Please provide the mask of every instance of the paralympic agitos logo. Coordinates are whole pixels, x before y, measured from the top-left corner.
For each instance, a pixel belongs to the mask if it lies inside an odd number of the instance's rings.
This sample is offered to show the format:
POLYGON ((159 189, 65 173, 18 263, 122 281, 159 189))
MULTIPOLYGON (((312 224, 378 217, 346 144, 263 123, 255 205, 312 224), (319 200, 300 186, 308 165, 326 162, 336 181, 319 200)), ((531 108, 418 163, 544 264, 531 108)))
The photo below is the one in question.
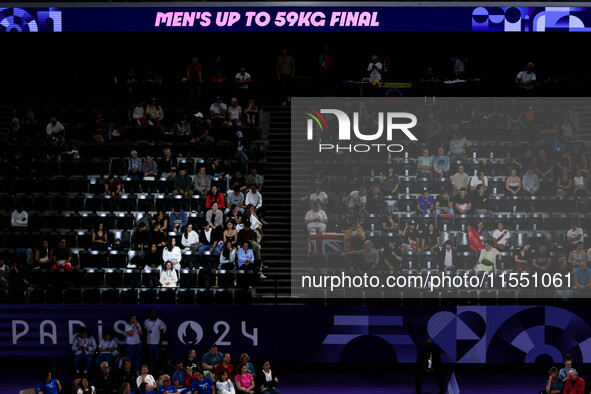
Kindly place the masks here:
POLYGON ((400 144, 392 143, 394 132, 401 131, 410 141, 417 141, 416 136, 409 130, 417 125, 417 119, 415 115, 405 112, 377 112, 377 131, 369 130, 360 130, 359 112, 353 112, 353 119, 352 123, 348 114, 341 110, 335 109, 322 109, 318 111, 307 108, 305 114, 309 116, 307 120, 307 139, 311 141, 314 137, 315 124, 320 130, 321 142, 324 133, 328 133, 328 125, 323 114, 329 114, 335 116, 338 123, 338 139, 339 143, 335 144, 322 142, 318 144, 318 152, 328 151, 339 152, 356 152, 360 153, 375 152, 401 152, 405 148, 400 144), (386 142, 381 143, 377 142, 382 139, 385 133, 386 142), (367 142, 353 144, 356 140, 367 142))

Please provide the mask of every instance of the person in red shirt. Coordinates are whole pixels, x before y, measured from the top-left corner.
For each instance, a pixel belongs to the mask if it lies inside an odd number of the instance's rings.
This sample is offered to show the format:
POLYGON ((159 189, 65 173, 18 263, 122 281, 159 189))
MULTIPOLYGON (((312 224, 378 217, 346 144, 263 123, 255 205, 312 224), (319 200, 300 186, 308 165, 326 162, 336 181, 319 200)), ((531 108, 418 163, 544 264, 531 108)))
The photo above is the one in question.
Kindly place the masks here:
POLYGON ((183 388, 188 388, 192 387, 192 384, 195 379, 197 379, 197 377, 194 373, 193 368, 191 365, 185 365, 184 369, 185 375, 184 385, 183 388))
POLYGON ((569 372, 568 377, 565 383, 563 394, 584 394, 585 384, 584 380, 580 377, 578 377, 575 371, 571 369, 569 372))
POLYGON ((234 366, 230 363, 231 359, 231 357, 229 353, 225 353, 224 355, 221 363, 215 366, 215 376, 219 376, 224 372, 222 371, 226 371, 228 376, 228 379, 233 380, 234 380, 235 373, 234 370, 234 366))
POLYGON ((216 185, 212 185, 210 191, 207 196, 206 201, 206 208, 210 210, 212 203, 217 202, 219 207, 225 207, 225 199, 223 194, 219 192, 217 187, 216 185))

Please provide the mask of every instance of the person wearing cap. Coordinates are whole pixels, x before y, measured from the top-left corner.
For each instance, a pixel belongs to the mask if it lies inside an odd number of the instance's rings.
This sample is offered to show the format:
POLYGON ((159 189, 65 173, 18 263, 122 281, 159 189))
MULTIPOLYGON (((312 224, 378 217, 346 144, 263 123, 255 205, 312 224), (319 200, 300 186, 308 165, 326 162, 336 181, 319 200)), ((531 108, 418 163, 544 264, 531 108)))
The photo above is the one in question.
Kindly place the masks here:
POLYGON ((231 105, 228 109, 227 114, 228 124, 229 126, 240 127, 242 126, 242 108, 238 104, 238 99, 234 97, 231 100, 231 105))
POLYGON ((401 234, 402 243, 401 248, 402 252, 414 250, 418 250, 420 235, 419 231, 416 228, 416 222, 413 220, 409 220, 406 224, 401 234))
POLYGON ((458 170, 451 178, 451 184, 453 188, 452 197, 457 197, 461 188, 468 189, 470 181, 470 177, 464 171, 464 165, 458 165, 458 170))
POLYGON ((453 208, 453 203, 449 194, 446 189, 442 189, 440 193, 435 200, 435 221, 437 225, 439 215, 451 215, 453 220, 454 211, 453 208))
POLYGON ((417 211, 419 215, 427 215, 432 213, 434 208, 434 200, 433 196, 429 195, 428 189, 424 189, 422 193, 417 200, 417 211))
POLYGON ((218 127, 221 126, 227 126, 228 124, 226 119, 227 115, 227 111, 228 109, 226 104, 222 102, 222 97, 218 96, 215 101, 210 107, 210 117, 213 125, 218 127))
POLYGON ((515 83, 518 84, 521 89, 529 90, 533 89, 536 85, 537 81, 536 79, 536 75, 533 71, 534 64, 529 61, 524 70, 518 73, 515 79, 515 83))
POLYGON ((471 200, 467 193, 466 187, 459 188, 459 195, 453 200, 454 204, 454 209, 456 213, 463 214, 468 213, 472 210, 472 205, 471 200))
POLYGON ((193 118, 192 127, 195 137, 190 140, 191 143, 205 143, 212 144, 215 142, 214 138, 210 135, 211 119, 205 119, 202 112, 196 112, 193 118))

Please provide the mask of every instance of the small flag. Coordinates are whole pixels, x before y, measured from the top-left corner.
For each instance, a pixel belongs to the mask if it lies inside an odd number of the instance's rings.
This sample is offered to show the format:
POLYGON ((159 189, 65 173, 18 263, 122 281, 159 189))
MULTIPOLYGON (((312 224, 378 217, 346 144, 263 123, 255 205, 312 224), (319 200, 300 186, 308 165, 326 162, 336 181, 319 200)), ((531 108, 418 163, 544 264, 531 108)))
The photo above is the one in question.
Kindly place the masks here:
POLYGON ((471 249, 477 252, 480 252, 484 247, 481 238, 481 236, 476 232, 477 231, 470 226, 468 227, 469 237, 469 245, 471 249))

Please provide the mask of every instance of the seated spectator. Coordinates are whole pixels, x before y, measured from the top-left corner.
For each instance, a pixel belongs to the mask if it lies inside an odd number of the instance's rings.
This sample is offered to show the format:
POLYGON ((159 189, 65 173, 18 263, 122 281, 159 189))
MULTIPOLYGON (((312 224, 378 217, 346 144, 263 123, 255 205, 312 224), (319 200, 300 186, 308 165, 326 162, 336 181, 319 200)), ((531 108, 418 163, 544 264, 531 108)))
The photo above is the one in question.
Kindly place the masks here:
POLYGON ((154 390, 158 389, 157 384, 156 386, 156 381, 153 376, 149 373, 148 366, 144 364, 141 367, 140 373, 136 380, 136 385, 139 387, 143 382, 147 383, 150 390, 154 390))
POLYGON ((434 169, 434 164, 433 157, 429 155, 429 149, 424 147, 422 156, 418 157, 417 162, 417 172, 416 176, 420 178, 433 178, 434 169))
POLYGON ((545 389, 545 393, 562 394, 564 389, 564 381, 558 378, 558 370, 556 367, 552 367, 549 371, 549 377, 546 383, 545 389))
POLYGON ((96 341, 92 335, 88 336, 88 330, 84 327, 80 327, 77 334, 74 337, 71 347, 74 354, 74 358, 73 362, 77 374, 81 374, 81 370, 86 375, 91 369, 93 357, 97 347, 96 341))
POLYGON ((189 222, 186 227, 183 235, 181 238, 181 244, 182 244, 184 248, 188 248, 194 250, 198 247, 199 243, 199 237, 196 231, 193 230, 193 225, 189 222))
POLYGON ((51 371, 45 371, 40 374, 39 378, 39 382, 37 384, 35 388, 35 394, 40 394, 38 393, 47 394, 56 394, 62 391, 62 387, 58 379, 54 379, 51 371))
MULTIPOLYGON (((267 224, 263 218, 264 214, 264 210, 262 204, 263 199, 261 194, 258 190, 255 183, 250 185, 250 190, 246 194, 244 203, 246 206, 251 205, 254 207, 254 211, 262 224, 267 224)), ((245 207, 245 213, 248 213, 248 211, 245 207)), ((253 225, 253 229, 255 228, 253 225)))
POLYGON ((222 211, 218 209, 218 204, 214 201, 210 209, 206 212, 205 216, 205 220, 216 234, 217 239, 221 240, 223 236, 224 226, 224 215, 222 211))
POLYGON ((219 191, 216 185, 212 185, 210 190, 207 194, 206 204, 206 208, 209 209, 211 208, 213 203, 216 202, 219 208, 220 207, 225 207, 225 199, 223 194, 219 192, 219 191))
POLYGON ((239 164, 248 163, 249 159, 247 154, 248 150, 247 145, 243 138, 243 134, 242 131, 236 131, 236 138, 235 153, 233 157, 235 159, 237 159, 239 164))
POLYGON ((475 192, 478 185, 483 185, 484 191, 487 192, 488 188, 488 178, 485 176, 484 171, 480 170, 477 174, 472 177, 470 183, 470 190, 471 192, 475 192))
POLYGON ((96 390, 94 386, 91 385, 89 380, 88 377, 84 376, 80 379, 80 384, 79 382, 80 387, 77 392, 76 394, 96 394, 96 390))
POLYGON ((225 353, 222 358, 222 362, 216 365, 215 368, 215 376, 219 376, 224 372, 228 373, 227 374, 229 379, 233 380, 234 378, 234 367, 231 363, 231 357, 229 353, 225 353))
POLYGON ((401 250, 404 252, 414 250, 418 250, 420 247, 420 234, 416 227, 416 222, 413 220, 409 220, 406 224, 404 228, 401 233, 401 250))
POLYGON ((367 190, 365 186, 361 186, 358 191, 353 191, 346 196, 345 201, 345 205, 350 214, 357 214, 362 213, 366 211, 367 195, 367 190))
POLYGON ((514 253, 514 258, 515 268, 516 272, 529 272, 530 270, 531 253, 530 250, 531 245, 527 242, 522 245, 514 253))
POLYGON ((580 377, 578 377, 576 373, 572 370, 568 374, 568 378, 566 379, 564 388, 563 393, 566 394, 580 394, 584 393, 585 387, 585 381, 580 377))
POLYGON ((400 185, 400 180, 398 176, 395 171, 394 166, 390 165, 387 170, 387 174, 383 176, 381 180, 380 180, 382 188, 381 188, 383 195, 391 195, 395 198, 399 197, 398 196, 398 189, 400 185))
POLYGON ((247 189, 246 180, 242 175, 240 169, 236 169, 235 174, 235 175, 230 178, 229 184, 229 188, 233 191, 235 187, 238 187, 240 192, 245 192, 247 189))
MULTIPOLYGON (((443 127, 439 121, 435 118, 435 114, 432 112, 427 113, 427 120, 425 123, 421 123, 425 134, 424 141, 431 147, 441 147, 441 134, 443 127)), ((430 84, 436 81, 439 82, 439 78, 434 77, 432 71, 431 66, 427 70, 431 69, 431 72, 428 71, 426 75, 421 78, 421 82, 426 81, 430 84), (430 78, 435 78, 434 81, 430 78)))
POLYGON ((568 151, 558 153, 557 151, 555 158, 556 158, 555 163, 556 169, 558 173, 561 173, 562 169, 565 168, 570 172, 572 173, 574 168, 571 153, 568 151))
POLYGON ((573 289, 582 289, 591 288, 591 270, 589 270, 585 261, 583 261, 578 268, 576 268, 573 274, 574 282, 573 289))
POLYGON ((441 370, 441 356, 439 351, 433 347, 433 343, 431 339, 427 339, 425 346, 417 353, 417 366, 416 364, 417 371, 415 377, 415 388, 417 393, 422 393, 422 379, 426 376, 434 376, 437 380, 439 394, 444 392, 444 376, 441 370))
POLYGON ((388 239, 388 245, 384 249, 382 256, 382 260, 385 266, 390 270, 394 270, 399 271, 402 267, 402 252, 398 245, 398 241, 395 236, 388 239))
POLYGON ((100 222, 97 228, 92 232, 91 239, 91 250, 108 251, 108 244, 107 233, 104 228, 104 223, 100 222))
POLYGON ((504 228, 504 225, 502 221, 497 222, 497 229, 494 230, 492 235, 493 239, 493 243, 494 247, 502 251, 509 248, 510 238, 510 232, 504 228))
POLYGON ((506 130, 519 130, 524 128, 524 119, 523 110, 518 105, 516 99, 512 98, 510 101, 509 106, 505 112, 506 124, 506 130))
POLYGON ((552 258, 546 244, 544 242, 538 246, 538 250, 533 254, 532 259, 532 263, 533 271, 542 274, 545 272, 549 272, 552 262, 552 258))
POLYGON ((160 278, 160 284, 164 287, 174 288, 177 287, 178 278, 175 269, 173 269, 173 263, 170 261, 166 261, 164 268, 161 273, 160 278))
MULTIPOLYGON (((236 229, 234 224, 234 220, 229 220, 227 216, 226 216, 224 220, 225 220, 225 228, 222 235, 222 239, 224 243, 235 243, 237 236, 238 231, 236 229)), ((239 213, 238 211, 235 213, 239 213)))
POLYGON ((538 176, 534 173, 534 169, 532 167, 528 168, 526 173, 523 177, 522 182, 522 186, 525 196, 532 196, 536 195, 539 190, 540 186, 540 182, 538 176))
POLYGON ((572 250, 569 254, 568 259, 569 264, 574 265, 572 266, 579 267, 583 262, 587 262, 586 253, 583 242, 579 241, 578 241, 576 245, 576 249, 572 250))
POLYGON ((227 115, 227 105, 222 102, 222 98, 218 96, 215 101, 210 107, 210 117, 212 121, 212 125, 215 127, 224 126, 229 125, 226 119, 227 115))
MULTIPOLYGON (((121 368, 118 372, 117 377, 114 379, 118 382, 127 383, 132 391, 136 392, 138 388, 137 385, 137 380, 138 374, 132 366, 132 361, 128 358, 123 358, 121 364, 121 368)), ((111 391, 103 391, 106 393, 111 393, 111 391)), ((101 370, 103 368, 101 365, 101 370)))
POLYGON ((59 122, 55 116, 50 119, 50 123, 47 124, 46 129, 47 138, 54 139, 57 141, 57 145, 63 146, 65 142, 65 136, 66 132, 64 126, 59 122))
POLYGON ((522 185, 521 180, 517 173, 515 169, 513 169, 510 174, 506 179, 505 189, 508 193, 509 196, 514 196, 519 195, 519 193, 522 189, 522 185))
POLYGON ((185 377, 183 361, 179 360, 178 360, 174 362, 175 368, 175 370, 172 377, 172 384, 179 390, 183 389, 185 377))
POLYGON ((382 194, 380 185, 375 185, 367 197, 367 209, 368 213, 381 215, 388 210, 388 204, 384 200, 384 198, 382 194))
POLYGON ((191 197, 193 194, 192 181, 191 176, 187 174, 186 168, 180 168, 178 175, 174 179, 174 188, 172 194, 175 195, 187 196, 191 197))
POLYGON ((153 269, 157 269, 161 270, 164 263, 162 257, 164 246, 160 251, 156 244, 152 243, 149 250, 145 253, 144 260, 144 272, 149 272, 153 269))
POLYGON ((439 231, 435 227, 434 223, 429 223, 426 228, 421 234, 421 250, 426 251, 439 251, 440 244, 441 240, 439 231))
POLYGON ((383 217, 381 223, 381 230, 384 232, 392 233, 396 233, 396 235, 399 231, 399 224, 398 219, 395 220, 393 216, 392 212, 388 211, 387 210, 383 217))
POLYGON ((437 224, 439 215, 449 215, 453 218, 454 214, 453 203, 447 190, 446 189, 442 189, 439 194, 435 200, 435 221, 437 224))
POLYGON ((262 190, 264 180, 262 176, 258 173, 257 167, 253 167, 249 176, 245 179, 245 183, 247 187, 249 187, 254 184, 255 185, 256 185, 258 191, 262 190))
POLYGON ((211 177, 212 185, 217 185, 220 190, 224 192, 225 186, 225 182, 222 181, 225 179, 226 171, 223 162, 218 159, 219 158, 214 158, 211 164, 206 167, 206 173, 211 177))
POLYGON ((34 256, 35 267, 44 268, 49 268, 50 264, 53 260, 51 255, 52 251, 49 247, 48 241, 44 239, 41 243, 39 247, 36 248, 34 256))
POLYGON ((122 194, 122 189, 121 182, 119 178, 115 178, 111 173, 107 178, 104 183, 105 189, 104 194, 107 195, 115 197, 116 196, 121 196, 122 194))
POLYGON ((260 391, 261 394, 282 394, 278 389, 277 391, 278 378, 276 373, 270 369, 270 361, 263 361, 263 368, 261 372, 256 379, 256 385, 260 391))
POLYGON ((160 253, 166 244, 166 236, 161 225, 159 221, 157 221, 152 223, 152 229, 149 233, 150 241, 151 244, 155 244, 160 253))
POLYGON ((420 215, 428 215, 434 213, 434 200, 433 196, 429 195, 428 190, 424 189, 422 195, 418 196, 417 203, 417 213, 420 215))
POLYGON ((251 127, 255 127, 257 124, 258 107, 255 103, 255 100, 251 99, 250 99, 248 103, 248 106, 244 109, 244 113, 246 118, 246 124, 251 127))
POLYGON ((496 249, 492 247, 492 243, 489 239, 485 239, 483 243, 484 248, 480 253, 477 264, 474 269, 476 272, 483 271, 487 272, 492 271, 496 273, 497 270, 496 263, 501 260, 501 253, 496 249))
POLYGON ((122 394, 132 394, 136 392, 134 391, 132 391, 131 386, 129 383, 125 382, 123 383, 122 383, 119 389, 119 392, 122 394))
POLYGON ((191 135, 192 137, 189 142, 194 143, 200 143, 213 144, 215 141, 213 137, 210 133, 211 121, 210 119, 205 119, 202 112, 196 112, 194 115, 193 121, 191 125, 192 134, 191 135))
POLYGON ((524 173, 524 171, 528 168, 533 166, 534 164, 534 159, 532 151, 530 148, 526 148, 523 155, 519 157, 516 159, 512 160, 512 164, 516 165, 519 169, 520 173, 524 173))
POLYGON ((167 262, 171 262, 173 267, 177 272, 177 277, 180 272, 181 268, 182 253, 180 249, 176 244, 176 237, 169 237, 167 244, 163 251, 162 255, 162 259, 165 263, 167 262))
POLYGON ((147 226, 145 222, 140 222, 135 230, 132 235, 131 240, 131 246, 133 250, 144 251, 148 249, 151 243, 149 231, 147 230, 147 226))
POLYGON ((217 377, 216 382, 216 389, 218 394, 234 394, 236 393, 234 385, 231 379, 229 379, 228 374, 224 369, 217 377))
POLYGON ((199 247, 199 252, 202 263, 204 261, 203 256, 206 251, 208 251, 215 255, 219 255, 221 250, 221 245, 219 245, 219 239, 218 232, 214 230, 208 222, 203 223, 203 229, 200 234, 199 238, 199 242, 202 246, 199 247))
POLYGON ((143 164, 141 159, 138 156, 138 154, 136 150, 132 150, 134 151, 131 151, 131 157, 128 162, 128 176, 132 178, 132 180, 138 180, 141 178, 142 172, 142 168, 143 164))
POLYGON ((309 196, 309 201, 310 205, 314 205, 315 202, 317 202, 322 206, 328 206, 328 196, 325 192, 321 190, 320 185, 316 185, 315 188, 314 192, 309 196))
POLYGON ((201 368, 197 368, 194 373, 195 378, 192 382, 192 390, 193 394, 215 394, 215 385, 212 379, 208 376, 204 376, 204 372, 201 368))
POLYGON ((70 248, 66 247, 66 240, 67 239, 63 238, 59 240, 57 247, 53 249, 52 254, 53 264, 52 269, 65 269, 69 272, 72 268, 71 262, 72 260, 72 253, 70 248))
POLYGON ((455 259, 455 251, 453 248, 452 241, 448 240, 444 243, 443 247, 439 253, 438 265, 440 270, 445 273, 449 271, 453 275, 457 269, 455 259))
POLYGON ((205 166, 200 166, 197 174, 194 178, 193 183, 193 187, 194 193, 199 195, 206 196, 209 192, 211 188, 211 179, 206 173, 205 166))
POLYGON ((564 277, 565 275, 572 274, 574 270, 573 268, 574 268, 572 264, 568 263, 567 258, 563 256, 562 256, 560 257, 559 257, 557 266, 555 270, 554 269, 555 272, 560 274, 564 277))
POLYGON ((586 154, 587 153, 583 151, 577 156, 576 156, 574 160, 575 164, 575 170, 582 170, 582 171, 585 176, 589 176, 590 172, 590 167, 587 160, 586 154))
POLYGON ((236 388, 238 393, 250 393, 250 394, 254 393, 255 386, 254 379, 252 374, 248 373, 246 364, 240 364, 237 368, 237 374, 235 378, 236 388))
POLYGON ((226 215, 225 219, 226 223, 231 222, 233 223, 233 227, 239 232, 240 231, 244 228, 243 219, 243 215, 240 209, 237 205, 232 205, 226 215))
POLYGON ((220 254, 219 264, 217 268, 221 270, 229 270, 233 271, 236 267, 236 261, 237 249, 235 245, 231 242, 225 242, 223 246, 223 250, 220 254))
POLYGON ((436 177, 443 178, 447 178, 450 173, 450 161, 449 156, 445 155, 445 151, 443 147, 439 147, 437 151, 437 155, 433 159, 433 167, 436 177))
POLYGON ((451 184, 453 188, 452 194, 452 198, 456 198, 459 194, 460 190, 463 188, 467 190, 469 186, 470 182, 470 177, 464 171, 464 167, 461 163, 458 167, 458 172, 454 174, 451 178, 451 184))
POLYGON ((553 115, 549 113, 546 116, 542 124, 539 132, 540 132, 541 137, 538 143, 546 148, 550 151, 557 151, 561 150, 561 149, 558 139, 558 129, 553 117, 553 115), (560 148, 556 149, 558 145, 560 148))
POLYGON ((251 229, 251 225, 249 221, 245 219, 244 224, 244 228, 239 231, 237 240, 236 245, 242 245, 246 242, 250 243, 250 247, 253 251, 255 259, 260 260, 260 247, 257 241, 256 243, 257 235, 255 231, 251 229))
POLYGON ((572 219, 570 225, 571 223, 571 227, 566 233, 566 237, 565 246, 567 250, 571 250, 576 248, 579 242, 584 243, 584 232, 582 228, 578 226, 576 219, 572 219))
POLYGON ((176 206, 173 212, 170 213, 169 218, 169 231, 177 233, 181 233, 185 228, 188 222, 188 220, 186 212, 180 208, 181 207, 176 206))
POLYGON ((242 108, 238 104, 238 99, 234 97, 231 100, 231 106, 227 109, 228 126, 241 127, 242 125, 242 108))
POLYGON ((28 226, 28 214, 25 210, 23 204, 19 204, 18 208, 13 211, 11 215, 11 226, 14 227, 24 228, 28 226))
POLYGON ((95 363, 99 368, 103 362, 107 362, 111 366, 119 354, 119 347, 117 341, 114 339, 112 331, 106 331, 104 337, 100 341, 97 348, 97 355, 95 363))
POLYGON ((553 163, 548 156, 545 148, 541 148, 539 151, 539 157, 534 160, 534 167, 535 171, 540 180, 552 179, 554 167, 553 163))
POLYGON ((157 101, 156 98, 152 98, 152 101, 146 106, 145 111, 146 118, 154 124, 158 126, 159 130, 161 130, 162 124, 164 117, 164 113, 162 108, 157 101))
POLYGON ((140 126, 146 126, 153 125, 153 123, 147 119, 145 111, 146 107, 145 101, 141 101, 141 102, 133 104, 128 111, 128 119, 130 124, 136 124, 140 126))
POLYGON ((557 179, 557 185, 556 183, 557 189, 556 196, 563 198, 569 196, 573 188, 573 182, 572 178, 569 174, 568 168, 563 167, 560 175, 557 179))
POLYGON ((468 157, 467 157, 464 149, 472 144, 467 140, 465 136, 461 136, 459 132, 455 131, 452 134, 452 138, 449 143, 450 149, 451 161, 455 162, 459 160, 464 162, 468 161, 468 157))
POLYGON ((159 172, 158 167, 156 163, 150 155, 146 155, 145 161, 142 166, 143 190, 149 194, 157 191, 156 186, 156 180, 158 176, 159 172))
POLYGON ((564 357, 564 366, 560 371, 558 375, 559 380, 565 382, 567 379, 570 371, 574 371, 574 372, 578 377, 578 373, 576 369, 572 368, 572 359, 570 354, 566 354, 564 357))
POLYGON ((470 213, 472 209, 472 203, 470 197, 468 196, 466 188, 462 187, 459 191, 459 195, 453 200, 454 204, 454 213, 463 214, 470 213))
POLYGON ((583 174, 583 171, 580 169, 578 169, 574 178, 573 179, 573 183, 574 189, 573 194, 577 197, 590 197, 591 193, 589 190, 587 179, 583 174))
POLYGON ((321 211, 320 202, 315 202, 312 207, 306 214, 305 218, 305 222, 309 234, 323 233, 326 231, 328 220, 326 213, 322 209, 321 211))
POLYGON ((483 184, 479 184, 476 189, 476 193, 471 199, 472 203, 472 207, 475 215, 485 215, 489 220, 494 213, 491 209, 492 205, 489 199, 489 196, 485 193, 485 189, 483 184))

